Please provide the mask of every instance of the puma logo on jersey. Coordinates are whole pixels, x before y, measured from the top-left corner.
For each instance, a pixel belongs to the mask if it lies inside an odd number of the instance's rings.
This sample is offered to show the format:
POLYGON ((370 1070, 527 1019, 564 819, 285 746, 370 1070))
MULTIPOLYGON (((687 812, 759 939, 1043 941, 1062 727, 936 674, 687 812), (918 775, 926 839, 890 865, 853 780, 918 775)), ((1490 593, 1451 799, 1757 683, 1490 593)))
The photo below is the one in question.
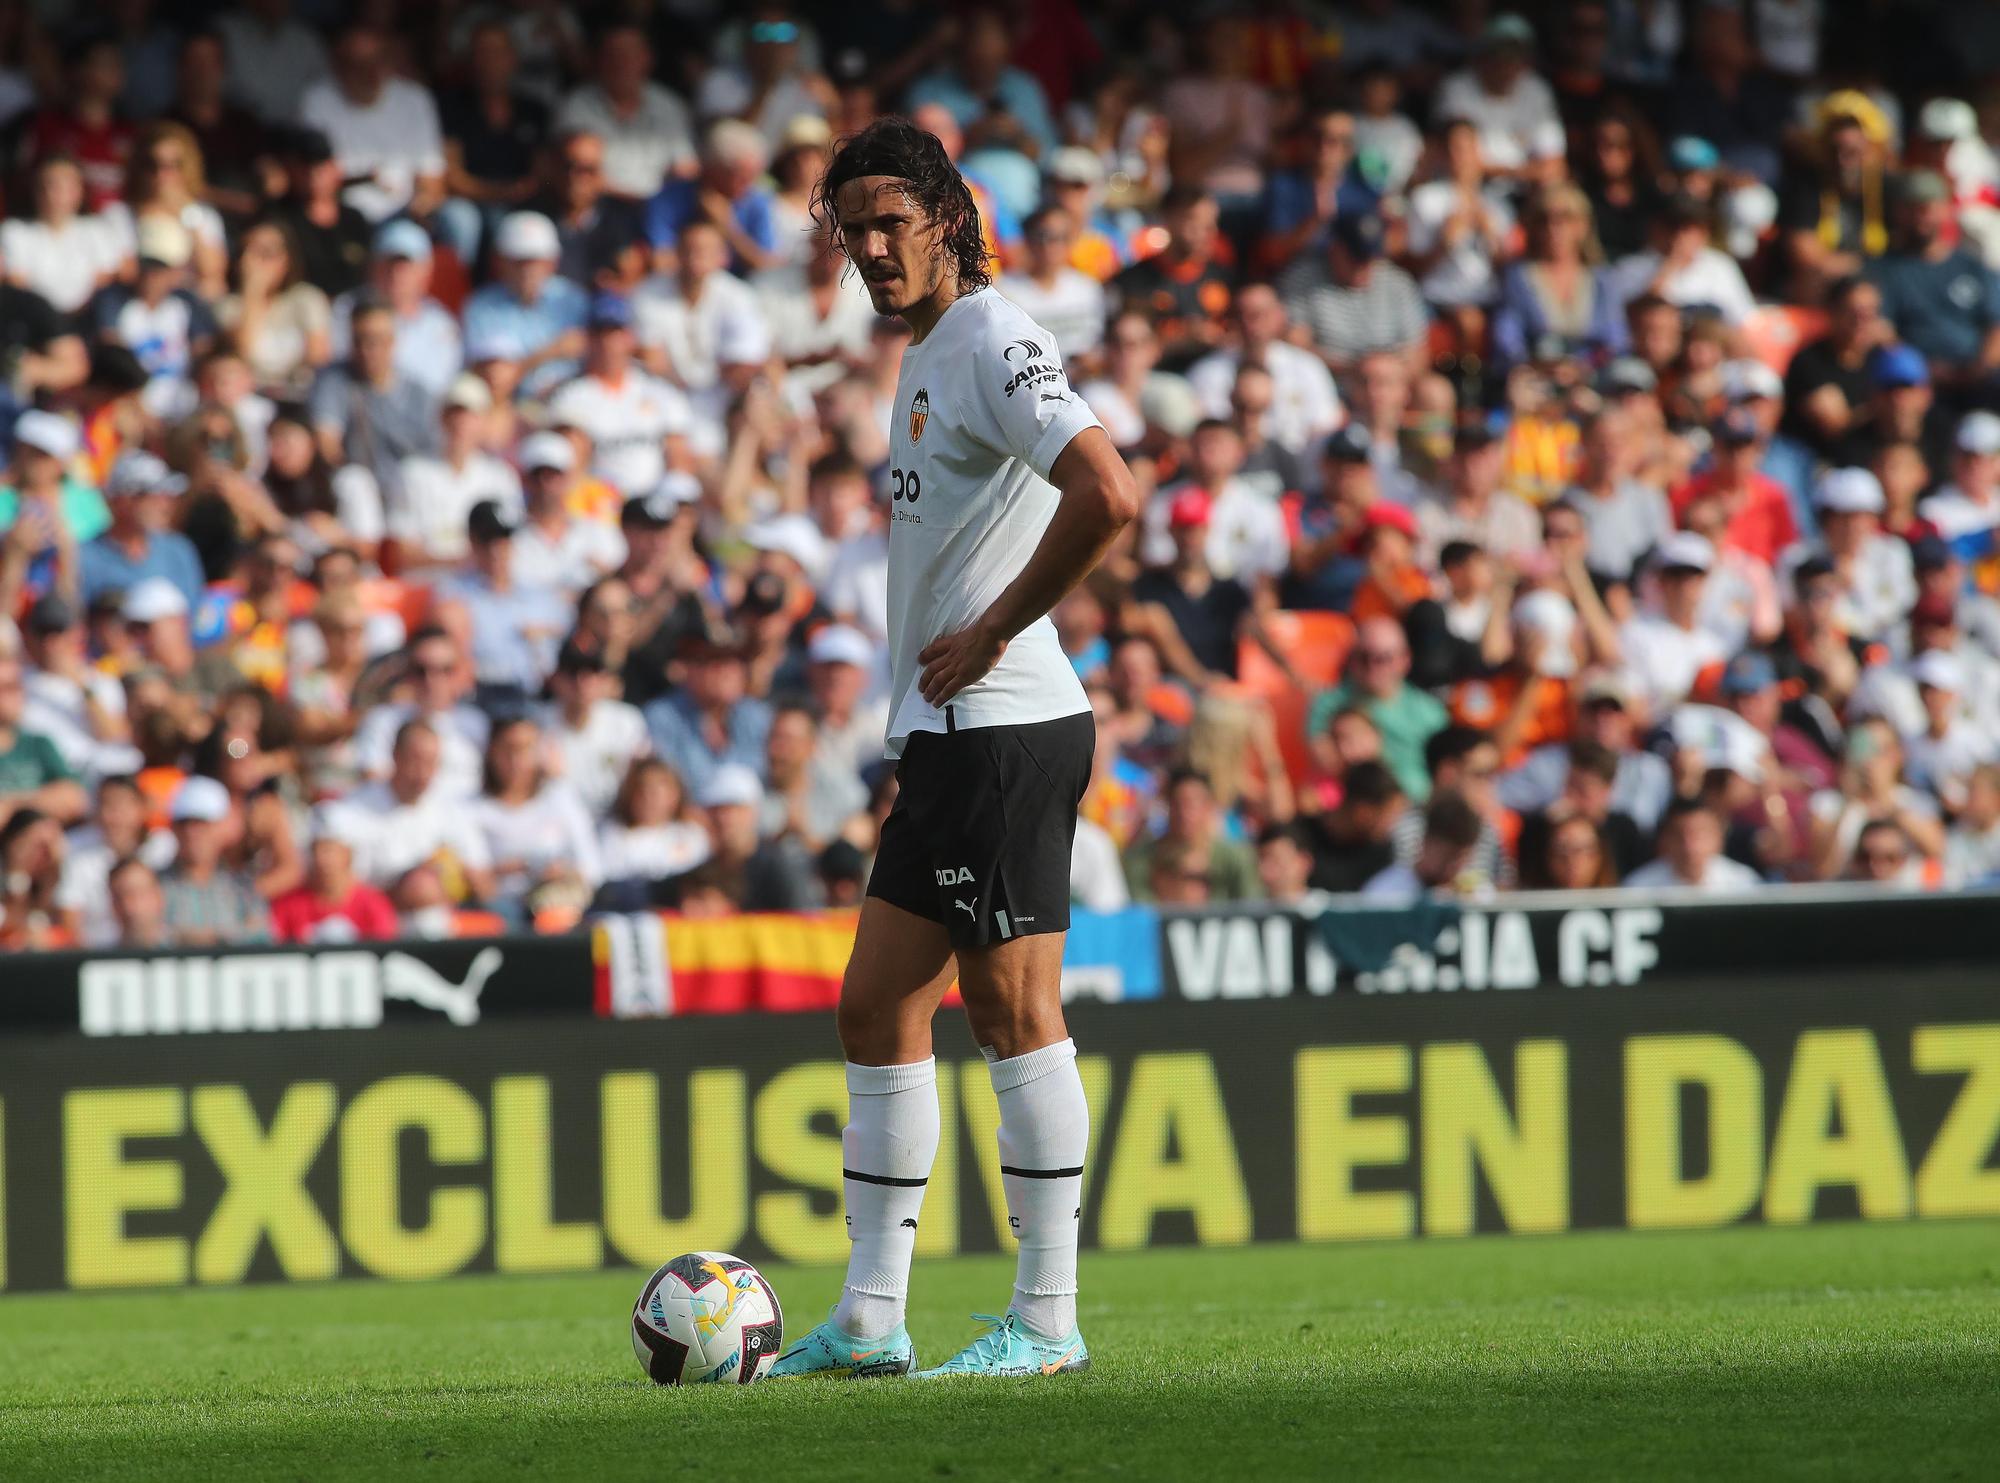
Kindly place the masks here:
POLYGON ((977 918, 977 914, 973 907, 969 905, 962 900, 954 898, 954 906, 967 912, 968 916, 972 917, 976 923, 977 918))
POLYGON ((1070 399, 1067 393, 1058 394, 1042 393, 1039 398, 1043 402, 1068 402, 1070 399))

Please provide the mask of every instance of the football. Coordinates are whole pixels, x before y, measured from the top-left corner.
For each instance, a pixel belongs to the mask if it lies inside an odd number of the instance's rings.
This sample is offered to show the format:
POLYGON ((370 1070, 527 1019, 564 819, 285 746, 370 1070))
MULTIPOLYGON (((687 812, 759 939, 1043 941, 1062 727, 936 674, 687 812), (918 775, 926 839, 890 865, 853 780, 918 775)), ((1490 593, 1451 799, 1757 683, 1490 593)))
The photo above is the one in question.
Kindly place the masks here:
POLYGON ((780 1302, 768 1281, 749 1263, 723 1252, 693 1252, 674 1258, 655 1271, 644 1284, 632 1314, 632 1345, 642 1368, 656 1384, 751 1383, 761 1378, 778 1356, 783 1330, 780 1302))

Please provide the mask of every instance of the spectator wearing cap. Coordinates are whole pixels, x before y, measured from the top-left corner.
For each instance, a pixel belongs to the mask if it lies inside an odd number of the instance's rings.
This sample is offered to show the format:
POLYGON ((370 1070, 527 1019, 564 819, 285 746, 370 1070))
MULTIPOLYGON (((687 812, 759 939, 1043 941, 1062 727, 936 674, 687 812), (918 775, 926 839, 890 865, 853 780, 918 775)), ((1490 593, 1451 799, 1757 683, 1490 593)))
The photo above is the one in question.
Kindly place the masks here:
POLYGON ((1786 368, 1784 383, 1785 406, 1781 430, 1823 459, 1837 458, 1866 427, 1872 408, 1875 385, 1870 358, 1895 335, 1894 327, 1882 314, 1882 291, 1866 277, 1856 275, 1838 279, 1828 286, 1822 300, 1827 313, 1826 334, 1799 347, 1786 368))
POLYGON ((661 269, 670 270, 684 230, 693 221, 705 221, 724 237, 730 271, 743 276, 773 266, 780 260, 773 194, 761 183, 769 163, 769 150, 758 128, 739 119, 722 117, 708 127, 701 144, 699 173, 692 177, 669 177, 647 203, 643 228, 661 269))
MULTIPOLYGON (((634 362, 636 306, 624 296, 601 291, 592 298, 582 373, 562 385, 549 400, 550 422, 582 430, 592 440, 592 471, 628 499, 654 491, 670 467, 681 467, 689 461, 685 440, 694 420, 688 398, 634 362)), ((699 229, 690 234, 690 242, 703 235, 699 229)))
POLYGON ((575 472, 575 454, 571 441, 558 433, 540 432, 523 441, 520 457, 523 470, 521 485, 525 498, 525 518, 516 530, 513 543, 515 575, 520 584, 574 594, 619 568, 626 559, 626 543, 617 528, 575 515, 569 495, 575 472))
POLYGON ((1381 616, 1404 622, 1416 605, 1432 597, 1432 573, 1414 560, 1419 531, 1414 517, 1406 507, 1379 499, 1365 509, 1356 548, 1363 564, 1363 572, 1348 612, 1357 623, 1381 616))
POLYGON ((604 656, 572 641, 563 646, 548 682, 551 702, 541 718, 555 772, 572 788, 592 815, 602 815, 609 810, 631 766, 652 751, 652 741, 640 711, 620 698, 618 676, 604 656))
POLYGON ((406 650, 404 692, 409 698, 371 707, 354 733, 355 757, 364 775, 378 779, 390 775, 401 730, 412 721, 423 721, 433 739, 433 768, 444 794, 462 799, 478 791, 484 749, 490 727, 486 714, 466 701, 472 673, 458 640, 442 626, 430 626, 413 632, 406 650))
POLYGON ((1287 339, 1289 324, 1283 303, 1270 284, 1246 284, 1237 295, 1228 318, 1229 339, 1188 368, 1187 378, 1208 418, 1230 415, 1238 377, 1244 367, 1258 367, 1270 373, 1272 395, 1266 421, 1270 439, 1299 457, 1309 457, 1341 423, 1345 415, 1334 380, 1321 358, 1287 339))
POLYGON ((1132 587, 1131 600, 1138 605, 1144 633, 1156 643, 1171 670, 1186 683, 1202 687, 1235 677, 1239 639, 1262 630, 1249 584, 1253 574, 1245 572, 1244 579, 1218 575, 1209 561, 1213 500, 1204 488, 1189 485, 1166 501, 1170 562, 1144 570, 1132 587))
POLYGON ((1044 206, 1029 215, 1023 223, 1025 255, 1018 271, 1005 272, 997 283, 998 290, 1053 336, 1060 356, 1073 367, 1093 359, 1103 340, 1106 312, 1106 292, 1101 282, 1069 264, 1077 228, 1069 214, 1056 206, 1044 206))
POLYGON ((1103 163, 1090 148, 1072 145, 1055 150, 1043 161, 1043 202, 1065 212, 1073 226, 1067 264, 1102 284, 1130 261, 1129 241, 1130 232, 1104 204, 1105 171, 1103 163))
POLYGON ((226 867, 223 856, 239 827, 229 789, 214 778, 197 774, 184 780, 174 795, 168 812, 177 846, 174 864, 160 880, 164 896, 164 923, 176 946, 185 948, 264 941, 271 937, 270 912, 248 877, 226 867))
POLYGON ((1777 667, 1769 654, 1759 650, 1747 650, 1734 656, 1722 672, 1717 688, 1721 706, 1756 730, 1779 770, 1771 785, 1786 793, 1787 820, 1780 820, 1772 810, 1769 822, 1781 828, 1789 828, 1788 819, 1803 815, 1806 796, 1790 797, 1800 787, 1808 793, 1833 784, 1834 769, 1830 758, 1810 736, 1784 718, 1785 698, 1777 667))
MULTIPOLYGON (((283 136, 280 152, 285 171, 286 191, 273 214, 289 224, 299 245, 305 278, 335 300, 359 287, 365 276, 374 228, 370 221, 341 197, 345 176, 326 135, 316 129, 295 129, 283 136)), ((290 117, 290 102, 279 117, 290 117)))
POLYGON ((612 194, 637 201, 650 199, 668 176, 691 173, 696 164, 691 116, 683 100, 653 79, 655 57, 644 28, 634 22, 609 25, 599 36, 590 80, 570 91, 557 112, 556 127, 564 131, 587 131, 604 141, 604 184, 612 194))
POLYGON ((1667 499, 1658 488, 1638 478, 1641 451, 1628 413, 1615 402, 1606 404, 1585 425, 1582 442, 1583 459, 1577 482, 1561 496, 1581 514, 1588 534, 1588 565, 1593 572, 1627 581, 1646 555, 1672 532, 1673 518, 1667 499))
POLYGON ((1352 369, 1364 356, 1384 350, 1405 356, 1416 374, 1427 365, 1428 316, 1419 288, 1406 272, 1384 258, 1386 229, 1380 214, 1366 212, 1337 216, 1324 252, 1300 258, 1283 272, 1276 284, 1289 316, 1308 330, 1313 346, 1336 374, 1352 369))
POLYGON ((670 474, 651 495, 626 501, 620 519, 620 532, 626 542, 626 559, 617 572, 590 588, 581 603, 579 635, 589 639, 622 674, 626 699, 642 707, 665 692, 682 642, 692 633, 705 630, 711 619, 712 591, 708 564, 693 546, 699 486, 692 475, 670 474))
POLYGON ((1505 13, 1493 17, 1482 31, 1472 63, 1441 81, 1432 108, 1441 125, 1455 119, 1469 120, 1477 127, 1480 152, 1493 172, 1507 177, 1532 176, 1543 162, 1560 158, 1567 144, 1552 90, 1531 65, 1535 41, 1534 29, 1520 15, 1505 13))
POLYGON ((707 221, 690 221, 682 232, 672 271, 654 275, 639 286, 632 298, 637 338, 646 367, 655 375, 676 382, 697 412, 720 423, 734 399, 771 358, 771 335, 758 296, 750 287, 727 271, 727 248, 723 234, 707 221))
POLYGON ((1890 249, 1870 270, 1881 293, 1883 311, 1903 343, 1925 357, 1934 380, 1949 393, 1986 383, 2000 364, 2000 278, 1951 231, 1953 211, 1947 184, 1933 171, 1912 171, 1901 177, 1897 187, 1896 230, 1890 249))
POLYGON ((747 643, 739 634, 717 625, 686 637, 679 650, 684 669, 681 685, 647 705, 643 711, 659 754, 699 797, 719 770, 734 763, 754 773, 762 764, 771 721, 769 703, 748 693, 747 643))
POLYGON ((80 598, 87 605, 107 593, 127 591, 148 577, 160 576, 172 581, 191 610, 201 603, 205 585, 201 563, 193 545, 172 527, 174 505, 186 488, 186 480, 149 453, 135 452, 121 455, 104 483, 110 523, 102 533, 84 543, 79 552, 80 598))
POLYGON ((1780 184, 1777 223, 1789 271, 1784 294, 1789 301, 1804 303, 1819 302, 1830 285, 1862 272, 1869 261, 1881 256, 1888 248, 1887 166, 1892 142, 1886 119, 1862 94, 1845 94, 1846 107, 1821 105, 1809 159, 1790 166, 1780 184))
POLYGON ((542 368, 574 361, 583 352, 590 297, 586 289, 560 276, 557 269, 562 247, 554 223, 537 211, 517 210, 500 219, 493 241, 493 280, 471 293, 465 304, 462 327, 467 362, 501 360, 510 363, 528 388, 547 378, 542 368))
POLYGON ((1921 596, 1911 610, 1906 629, 1890 634, 1890 646, 1904 656, 1898 664, 1871 663, 1859 678, 1847 703, 1849 719, 1877 714, 1889 720, 1906 740, 1926 730, 1926 715, 1914 667, 1928 655, 1938 652, 1950 658, 1955 668, 1952 688, 1962 711, 1975 727, 1988 734, 2000 733, 2000 657, 1965 632, 1951 594, 1933 591, 1921 596))
POLYGON ((1922 515, 1959 556, 1975 563, 1995 556, 1996 530, 2000 530, 2000 416, 1980 409, 1964 415, 1956 430, 1950 480, 1920 504, 1922 515))
POLYGON ((1873 398, 1865 423, 1849 437, 1829 463, 1836 467, 1867 464, 1877 448, 1894 441, 1917 444, 1929 469, 1945 469, 1949 464, 1954 442, 1955 414, 1936 395, 1924 357, 1907 345, 1890 345, 1879 348, 1869 359, 1873 398))
POLYGON ((1122 269, 1108 284, 1117 311, 1136 310, 1148 316, 1161 342, 1161 364, 1180 372, 1223 339, 1222 323, 1236 287, 1237 278, 1221 229, 1216 199, 1196 184, 1175 184, 1160 205, 1165 240, 1159 250, 1122 269))
POLYGON ((1442 488, 1424 490, 1415 507, 1421 557, 1426 566, 1435 566, 1438 553, 1447 542, 1459 539, 1474 543, 1502 562, 1521 562, 1542 545, 1541 525, 1531 505, 1499 488, 1504 456, 1505 421, 1499 413, 1467 419, 1457 429, 1442 488))
POLYGON ((143 396, 146 407, 157 415, 185 395, 194 364, 216 342, 217 326, 209 306, 191 287, 192 235, 177 219, 149 214, 137 222, 137 271, 132 283, 113 283, 95 295, 82 314, 97 340, 130 349, 149 377, 143 396))
POLYGON ((1821 480, 1814 496, 1822 534, 1817 553, 1804 546, 1794 547, 1787 559, 1788 572, 1815 553, 1829 560, 1841 590, 1835 613, 1846 633, 1869 641, 1884 637, 1915 602, 1916 588, 1908 544, 1881 532, 1879 525, 1885 502, 1879 481, 1865 469, 1843 468, 1830 470, 1821 480))
POLYGON ((68 471, 78 452, 78 436, 70 421, 51 413, 32 409, 18 416, 12 430, 13 447, 6 483, 0 485, 0 583, 0 612, 19 611, 23 597, 59 588, 74 595, 78 588, 78 545, 96 538, 108 526, 109 512, 97 490, 73 478, 68 471))
MULTIPOLYGON (((387 529, 402 564, 415 568, 450 565, 462 560, 466 552, 467 520, 473 508, 486 501, 505 511, 520 510, 523 481, 506 462, 483 450, 481 443, 483 420, 493 405, 488 384, 471 372, 462 372, 451 382, 440 409, 438 451, 413 453, 402 460, 399 469, 401 496, 388 511, 387 529)), ((562 446, 562 457, 574 462, 566 440, 555 434, 541 434, 524 442, 524 450, 542 437, 562 446)))
POLYGON ((1636 696, 1654 719, 1660 718, 1689 695, 1705 668, 1722 663, 1727 657, 1723 639, 1701 622, 1706 586, 1716 558, 1711 542, 1691 532, 1676 532, 1656 548, 1652 565, 1656 581, 1653 602, 1636 612, 1620 627, 1619 638, 1625 669, 1636 696))
POLYGON ((1684 523, 1688 508, 1697 501, 1714 498, 1721 503, 1725 522, 1722 545, 1747 553, 1768 566, 1800 538, 1792 512, 1790 498, 1782 486, 1757 469, 1765 445, 1764 430, 1755 415, 1741 406, 1729 410, 1711 429, 1715 457, 1709 470, 1692 478, 1673 492, 1673 510, 1684 523))
POLYGON ((297 100, 298 117, 305 125, 325 133, 350 184, 345 198, 371 221, 378 222, 403 212, 422 219, 435 210, 443 200, 445 162, 436 102, 427 86, 393 74, 386 37, 366 23, 350 23, 338 37, 333 50, 331 75, 308 86, 297 100))
POLYGON ((1148 505, 1143 521, 1140 548, 1141 559, 1153 566, 1167 566, 1174 560, 1175 544, 1170 528, 1178 500, 1185 494, 1198 494, 1207 500, 1208 539, 1203 556, 1210 571, 1217 577, 1237 580, 1248 589, 1259 589, 1287 568, 1291 554, 1284 519, 1278 503, 1240 476, 1245 453, 1242 436, 1229 422, 1211 418, 1198 425, 1190 439, 1186 478, 1160 491, 1148 505))
POLYGON ((692 787, 695 804, 705 811, 714 848, 710 860, 683 887, 683 910, 691 910, 684 898, 699 882, 720 890, 735 909, 748 912, 796 912, 816 905, 811 855, 789 831, 766 839, 761 826, 766 793, 753 766, 728 760, 715 766, 701 784, 692 787))
POLYGON ((305 878, 298 886, 273 898, 270 910, 274 937, 281 942, 326 945, 391 939, 398 935, 400 925, 393 904, 381 890, 356 875, 354 842, 343 833, 338 810, 322 810, 315 817, 305 878))
POLYGON ((1335 715, 1353 706, 1365 711, 1382 737, 1383 761, 1391 769, 1406 796, 1417 802, 1429 796, 1429 777, 1422 752, 1426 741, 1449 722, 1447 710, 1434 696, 1409 684, 1410 650, 1401 625, 1386 617, 1360 623, 1341 684, 1314 697, 1307 725, 1308 735, 1322 735, 1335 715))
POLYGON ((1964 664, 1947 649, 1931 649, 1917 655, 1908 668, 1924 713, 1924 727, 1906 739, 1905 781, 1934 795, 1947 812, 1955 813, 1964 807, 1972 775, 1978 767, 2000 760, 2000 738, 1970 715, 1967 696, 1968 680, 1964 664))
POLYGON ((807 689, 819 724, 820 750, 833 764, 840 765, 858 777, 882 759, 881 737, 887 718, 886 698, 870 693, 882 659, 875 645, 861 630, 842 624, 827 624, 814 631, 807 645, 807 689))
POLYGON ((1930 598, 1952 614, 1954 625, 1965 637, 1966 643, 1986 653, 2000 657, 2000 602, 1967 582, 1968 566, 1950 545, 1934 534, 1911 542, 1913 570, 1918 586, 1918 605, 1930 598))
POLYGON ((465 47, 466 86, 445 94, 437 101, 443 156, 443 201, 437 211, 438 229, 462 262, 469 266, 479 264, 481 247, 505 210, 525 204, 538 188, 537 153, 549 134, 549 111, 545 103, 518 85, 521 58, 508 22, 489 13, 472 26, 465 47))
POLYGON ((1623 884, 1631 890, 1695 892, 1706 895, 1731 895, 1754 891, 1765 884, 1753 869, 1724 855, 1724 823, 1708 804, 1698 799, 1677 798, 1669 807, 1660 829, 1658 857, 1629 874, 1623 884))
POLYGON ((399 374, 433 394, 442 395, 460 370, 463 354, 458 320, 431 296, 434 260, 432 238, 420 225, 407 219, 395 219, 375 230, 364 288, 343 294, 334 302, 330 332, 333 354, 340 359, 351 355, 351 321, 356 304, 369 299, 386 304, 394 313, 396 328, 395 364, 399 374))
POLYGON ((91 663, 82 612, 70 599, 54 593, 44 595, 28 611, 20 623, 22 650, 27 664, 24 730, 48 737, 79 775, 92 779, 137 766, 138 754, 131 748, 125 691, 114 677, 91 663))
POLYGON ((444 732, 430 721, 406 715, 388 729, 389 752, 381 779, 365 784, 326 808, 325 822, 352 845, 356 875, 387 894, 411 927, 424 935, 438 935, 453 900, 488 898, 493 891, 492 863, 483 834, 474 822, 466 800, 477 792, 483 771, 482 749, 474 751, 471 789, 463 791, 446 774, 444 732))
POLYGON ((545 155, 547 175, 543 191, 525 207, 548 217, 557 228, 560 252, 557 269, 561 276, 588 289, 623 291, 644 274, 646 257, 643 204, 608 192, 605 183, 605 140, 584 128, 558 131, 545 155))
POLYGON ((483 709, 500 699, 514 702, 540 691, 573 616, 570 600, 563 590, 544 582, 530 582, 516 573, 514 540, 519 527, 516 520, 495 503, 481 502, 468 514, 467 535, 472 571, 448 578, 436 589, 439 600, 462 610, 467 647, 471 655, 483 709))
POLYGON ((1653 220, 1650 248, 1620 261, 1614 268, 1615 290, 1628 301, 1655 296, 1683 310, 1710 309, 1736 334, 1755 310, 1755 301, 1738 263, 1726 253, 1709 245, 1710 221, 1707 204, 1682 194, 1669 200, 1653 220))

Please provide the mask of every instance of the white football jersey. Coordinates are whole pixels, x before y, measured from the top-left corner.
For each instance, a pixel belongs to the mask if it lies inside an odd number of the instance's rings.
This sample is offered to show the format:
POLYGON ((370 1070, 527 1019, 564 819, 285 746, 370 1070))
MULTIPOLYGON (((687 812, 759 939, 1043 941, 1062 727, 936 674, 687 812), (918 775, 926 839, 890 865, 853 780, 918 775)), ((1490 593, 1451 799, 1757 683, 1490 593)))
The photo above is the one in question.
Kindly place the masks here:
POLYGON ((562 385, 548 401, 549 420, 554 426, 572 425, 582 429, 593 441, 591 472, 631 498, 652 492, 667 472, 664 438, 689 432, 693 416, 683 392, 633 367, 616 389, 595 376, 582 375, 562 385))
POLYGON ((917 686, 919 652, 935 638, 973 623, 1026 566, 1055 512, 1060 497, 1047 478, 1056 459, 1080 431, 1101 425, 1064 375, 1052 336, 1002 295, 986 287, 951 304, 925 339, 904 351, 890 429, 891 516, 888 623, 891 654, 889 756, 900 756, 903 742, 912 732, 1030 724, 1087 711, 1090 706, 1047 614, 1038 618, 1013 639, 992 672, 938 709, 925 702, 917 686))

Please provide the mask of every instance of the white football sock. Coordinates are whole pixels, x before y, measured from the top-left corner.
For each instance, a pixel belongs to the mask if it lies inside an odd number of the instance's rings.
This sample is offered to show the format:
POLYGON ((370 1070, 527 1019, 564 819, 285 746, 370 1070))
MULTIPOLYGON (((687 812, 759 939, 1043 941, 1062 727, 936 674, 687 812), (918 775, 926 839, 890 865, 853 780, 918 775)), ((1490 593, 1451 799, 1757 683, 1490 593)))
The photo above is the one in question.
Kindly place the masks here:
POLYGON ((862 1340, 883 1337, 903 1321, 919 1213, 938 1144, 941 1124, 933 1057, 920 1062, 878 1067, 847 1063, 846 1076, 850 1100, 849 1121, 843 1132, 845 1205, 851 1250, 846 1279, 833 1321, 845 1332, 862 1340))
POLYGON ((1076 1326, 1077 1257, 1083 1164, 1089 1137, 1089 1114, 1072 1040, 1066 1039, 1020 1056, 988 1063, 1000 1110, 999 1141, 1003 1186, 1019 1250, 1012 1308, 1035 1333, 1048 1340, 1065 1339, 1076 1326))

